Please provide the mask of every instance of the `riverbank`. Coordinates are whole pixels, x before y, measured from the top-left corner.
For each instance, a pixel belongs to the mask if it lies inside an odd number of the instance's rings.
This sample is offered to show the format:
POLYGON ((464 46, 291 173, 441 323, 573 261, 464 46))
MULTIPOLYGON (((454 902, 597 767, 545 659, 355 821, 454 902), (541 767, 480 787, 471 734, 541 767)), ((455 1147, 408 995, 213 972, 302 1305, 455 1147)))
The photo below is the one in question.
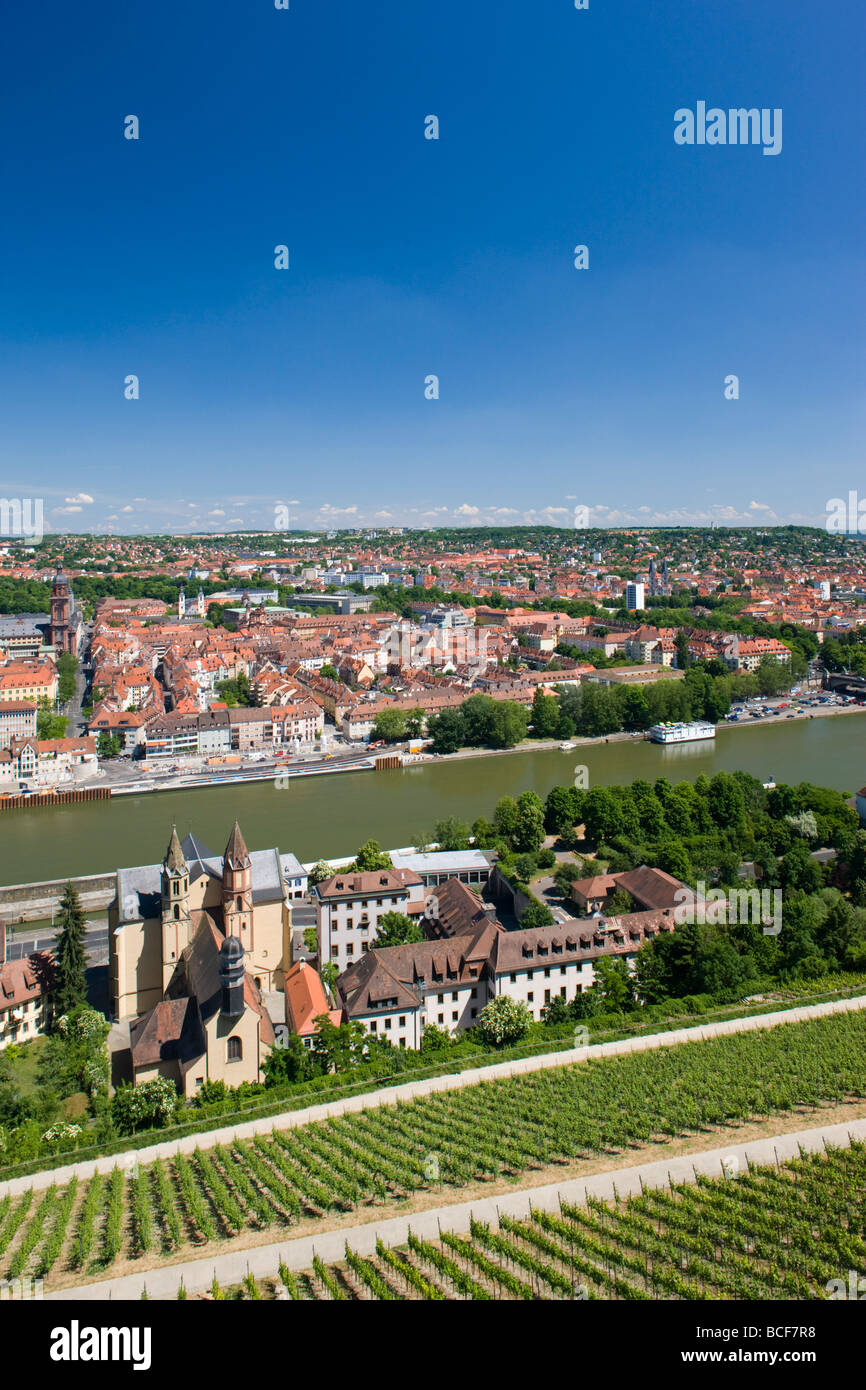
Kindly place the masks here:
MULTIPOLYGON (((234 772, 192 773, 117 784, 109 788, 113 797, 254 783, 271 782, 280 775, 295 779, 349 772, 375 770, 375 757, 365 754, 298 764, 272 761, 265 767, 241 768, 234 772)), ((467 748, 445 755, 408 755, 407 764, 432 761, 447 763, 468 759, 545 751, 562 746, 555 740, 534 740, 528 739, 509 749, 467 748)), ((745 718, 741 721, 723 721, 716 728, 738 729, 798 720, 802 722, 816 718, 859 713, 866 713, 866 705, 817 707, 808 711, 794 713, 787 711, 762 716, 758 719, 745 718)), ((603 744, 649 742, 645 731, 618 731, 607 735, 576 737, 567 741, 575 748, 591 747, 603 744)))
POLYGON ((733 725, 721 726, 714 740, 663 747, 633 736, 596 740, 563 751, 556 742, 511 750, 509 756, 496 756, 486 750, 468 750, 466 755, 430 759, 370 776, 368 770, 346 769, 342 775, 263 777, 255 782, 166 789, 161 796, 134 794, 81 805, 8 811, 0 819, 0 885, 109 873, 124 865, 161 862, 173 822, 182 835, 190 831, 218 853, 237 816, 251 850, 276 846, 304 862, 350 856, 370 837, 387 846, 423 842, 438 820, 454 815, 471 825, 476 816, 490 817, 498 799, 531 790, 544 799, 553 786, 573 784, 576 764, 585 766, 588 787, 628 784, 638 778, 654 782, 660 775, 674 782, 742 770, 762 781, 810 782, 851 794, 866 780, 860 749, 863 726, 842 718, 820 717, 812 720, 751 720, 762 727, 747 738, 732 733, 733 725))

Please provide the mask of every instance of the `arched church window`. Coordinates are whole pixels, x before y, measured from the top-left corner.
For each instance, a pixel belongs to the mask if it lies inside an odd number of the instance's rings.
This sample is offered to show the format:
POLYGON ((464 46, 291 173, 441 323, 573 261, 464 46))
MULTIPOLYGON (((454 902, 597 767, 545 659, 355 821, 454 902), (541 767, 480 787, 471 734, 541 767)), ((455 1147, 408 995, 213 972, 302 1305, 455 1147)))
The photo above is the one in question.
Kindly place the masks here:
POLYGON ((227 1041, 227 1062, 230 1062, 242 1060, 242 1040, 236 1036, 232 1036, 227 1041))

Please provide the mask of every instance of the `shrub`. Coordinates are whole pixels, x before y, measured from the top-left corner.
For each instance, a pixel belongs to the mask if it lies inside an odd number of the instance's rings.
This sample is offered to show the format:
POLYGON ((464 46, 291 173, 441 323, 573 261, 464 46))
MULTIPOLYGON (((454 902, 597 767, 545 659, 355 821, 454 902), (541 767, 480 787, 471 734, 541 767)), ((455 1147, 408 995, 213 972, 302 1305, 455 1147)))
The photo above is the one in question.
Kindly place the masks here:
POLYGON ((526 1005, 505 995, 499 995, 490 1001, 484 1008, 478 1018, 477 1028, 480 1038, 489 1046, 500 1047, 517 1041, 524 1036, 533 1020, 526 1005))
POLYGON ((135 1086, 123 1085, 118 1088, 112 1102, 112 1117, 119 1134, 132 1134, 142 1129, 164 1126, 172 1119, 178 1106, 178 1096, 174 1084, 166 1078, 159 1077, 135 1086))

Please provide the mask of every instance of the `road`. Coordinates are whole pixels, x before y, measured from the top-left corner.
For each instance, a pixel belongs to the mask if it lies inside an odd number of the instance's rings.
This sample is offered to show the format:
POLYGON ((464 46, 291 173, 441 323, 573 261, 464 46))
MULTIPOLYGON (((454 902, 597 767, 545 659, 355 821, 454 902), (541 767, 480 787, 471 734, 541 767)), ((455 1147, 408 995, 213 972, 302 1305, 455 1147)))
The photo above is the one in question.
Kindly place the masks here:
MULTIPOLYGON (((38 931, 17 932, 13 935, 7 935, 7 943, 6 954, 9 961, 20 960, 39 950, 53 950, 56 945, 56 935, 43 927, 38 931)), ((108 924, 103 922, 86 923, 85 948, 86 959, 89 966, 106 965, 108 960, 108 924)))
POLYGON ((88 657, 81 655, 76 673, 76 686, 74 698, 61 707, 61 714, 68 719, 67 736, 73 737, 86 732, 86 722, 82 714, 82 707, 90 680, 89 651, 92 632, 92 624, 86 624, 83 630, 80 651, 88 657))

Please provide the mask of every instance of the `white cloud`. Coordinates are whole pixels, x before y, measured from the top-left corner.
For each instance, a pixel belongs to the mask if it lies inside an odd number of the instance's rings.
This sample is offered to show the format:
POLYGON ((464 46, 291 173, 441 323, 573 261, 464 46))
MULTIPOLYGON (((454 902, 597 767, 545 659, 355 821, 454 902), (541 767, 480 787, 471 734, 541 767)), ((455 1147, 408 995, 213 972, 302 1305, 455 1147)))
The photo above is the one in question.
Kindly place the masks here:
POLYGON ((217 508, 210 511, 207 515, 214 517, 221 517, 225 516, 224 510, 217 508))
POLYGON ((79 505, 71 505, 64 507, 58 507, 52 510, 57 514, 79 513, 84 509, 79 505))
POLYGON ((455 515, 475 516, 479 514, 480 510, 479 507, 464 503, 455 509, 454 510, 455 515))
POLYGON ((83 504, 88 505, 93 503, 94 499, 93 497, 83 492, 79 492, 74 496, 65 498, 66 504, 83 504))
POLYGON ((120 510, 124 513, 130 513, 134 511, 133 506, 128 504, 120 510))

